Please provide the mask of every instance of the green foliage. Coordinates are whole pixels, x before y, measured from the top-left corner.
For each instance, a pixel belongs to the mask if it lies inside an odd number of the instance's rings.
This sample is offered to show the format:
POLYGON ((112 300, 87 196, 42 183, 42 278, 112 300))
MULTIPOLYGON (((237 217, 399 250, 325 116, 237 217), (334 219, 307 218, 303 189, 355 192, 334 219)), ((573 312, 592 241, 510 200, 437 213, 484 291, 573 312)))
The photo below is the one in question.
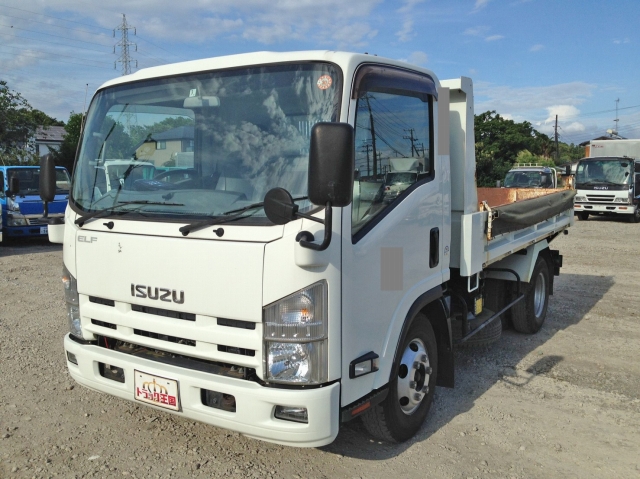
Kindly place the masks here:
POLYGON ((40 111, 32 108, 25 98, 19 93, 10 89, 6 81, 0 80, 0 162, 7 164, 38 164, 39 160, 33 151, 29 150, 28 145, 38 126, 60 126, 64 124, 40 111))
POLYGON ((71 112, 69 119, 65 127, 65 135, 62 143, 58 151, 51 152, 56 164, 60 166, 64 166, 70 173, 73 170, 76 152, 80 136, 82 125, 82 114, 79 113, 71 112))
POLYGON ((553 166, 554 142, 546 135, 535 130, 529 122, 517 123, 502 117, 494 111, 488 111, 475 116, 476 166, 477 186, 494 186, 497 180, 503 180, 507 172, 516 163, 535 163, 553 166))
POLYGON ((182 126, 193 126, 194 124, 192 119, 185 117, 168 117, 161 121, 148 126, 132 126, 131 129, 130 134, 133 146, 137 146, 154 134, 166 131, 182 126))

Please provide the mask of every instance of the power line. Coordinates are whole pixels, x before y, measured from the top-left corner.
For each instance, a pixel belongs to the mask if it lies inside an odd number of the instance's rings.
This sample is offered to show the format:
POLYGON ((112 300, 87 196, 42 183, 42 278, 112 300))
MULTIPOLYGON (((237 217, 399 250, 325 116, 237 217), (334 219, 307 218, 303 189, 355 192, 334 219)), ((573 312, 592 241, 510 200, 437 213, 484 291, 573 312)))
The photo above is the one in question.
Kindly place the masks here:
MULTIPOLYGON (((102 66, 83 63, 71 62, 62 60, 58 60, 51 58, 45 58, 35 55, 30 55, 35 57, 43 61, 48 61, 62 63, 72 64, 91 67, 102 68, 109 68, 102 66)), ((24 52, 18 53, 3 52, 6 54, 15 56, 24 55, 28 55, 28 52, 24 52)), ((1 46, 0 48, 2 48, 5 46, 1 46)), ((9 48, 15 48, 14 46, 9 48)))
POLYGON ((37 23, 56 28, 60 28, 64 29, 68 31, 75 31, 89 34, 98 36, 102 34, 93 32, 86 30, 79 29, 66 27, 67 26, 56 25, 52 23, 43 22, 23 17, 16 16, 3 14, 0 14, 1 16, 23 20, 28 22, 37 23))
MULTIPOLYGON (((79 57, 74 56, 55 53, 40 50, 32 49, 20 49, 20 47, 16 47, 8 45, 2 45, 0 48, 10 48, 20 50, 22 54, 28 55, 32 52, 42 53, 49 56, 62 57, 73 58, 77 58, 79 57)), ((95 60, 85 59, 79 58, 81 60, 89 62, 92 62, 100 64, 100 66, 104 66, 106 63, 95 60)), ((48 58, 39 57, 37 58, 41 58, 45 60, 48 58)), ((14 53, 7 52, 6 53, 12 54, 14 53)), ((35 56, 34 54, 30 56, 35 56)))
POLYGON ((0 24, 0 27, 8 27, 12 29, 25 31, 40 34, 38 35, 43 35, 61 38, 83 43, 93 44, 101 46, 108 46, 103 44, 81 40, 72 39, 72 38, 59 35, 52 34, 25 29, 20 27, 16 27, 12 25, 8 25, 0 24))
POLYGON ((72 48, 98 52, 105 53, 103 50, 100 50, 89 48, 77 46, 73 46, 68 44, 41 39, 16 35, 8 34, 4 33, 0 33, 0 35, 4 36, 8 36, 40 42, 45 42, 49 44, 52 44, 66 46, 72 48))
POLYGON ((110 29, 77 21, 65 19, 63 18, 31 11, 10 6, 2 4, 0 4, 1 7, 8 8, 25 12, 46 17, 52 18, 63 21, 80 24, 82 25, 89 26, 93 28, 97 28, 108 31, 112 31, 110 29))

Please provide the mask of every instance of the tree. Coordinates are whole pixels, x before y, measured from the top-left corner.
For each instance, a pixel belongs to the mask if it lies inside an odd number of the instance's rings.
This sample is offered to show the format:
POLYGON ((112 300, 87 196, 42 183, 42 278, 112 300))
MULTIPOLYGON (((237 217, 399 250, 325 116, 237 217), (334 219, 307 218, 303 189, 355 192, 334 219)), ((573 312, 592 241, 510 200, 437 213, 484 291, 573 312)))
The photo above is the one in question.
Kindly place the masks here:
POLYGON ((63 166, 71 173, 73 169, 74 163, 82 126, 82 114, 73 112, 71 112, 69 119, 66 125, 64 125, 66 134, 58 151, 51 152, 56 164, 60 166, 63 166))
POLYGON ((523 157, 540 157, 546 161, 550 159, 553 148, 552 140, 546 135, 535 130, 530 123, 526 121, 519 123, 503 118, 494 111, 488 111, 475 116, 476 166, 476 174, 478 186, 494 186, 497 180, 502 180, 508 171, 518 160, 519 153, 526 151, 523 157))
POLYGON ((0 159, 3 163, 12 164, 35 164, 38 160, 34 151, 30 150, 29 145, 38 126, 46 127, 62 123, 38 110, 33 109, 26 99, 18 92, 10 90, 6 81, 0 80, 0 159))

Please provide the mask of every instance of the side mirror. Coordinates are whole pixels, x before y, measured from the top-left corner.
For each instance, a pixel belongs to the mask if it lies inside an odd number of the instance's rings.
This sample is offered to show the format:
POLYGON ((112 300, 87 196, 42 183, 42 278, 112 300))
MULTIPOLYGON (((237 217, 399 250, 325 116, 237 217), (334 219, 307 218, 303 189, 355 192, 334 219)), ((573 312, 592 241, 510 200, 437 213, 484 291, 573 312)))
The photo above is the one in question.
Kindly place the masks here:
POLYGON ((9 184, 9 188, 7 191, 8 196, 15 196, 19 194, 20 190, 20 182, 18 177, 13 175, 10 179, 9 184))
POLYGON ((44 204, 44 209, 43 216, 44 218, 48 217, 48 202, 54 201, 56 190, 56 177, 55 164, 53 159, 48 155, 40 160, 40 173, 39 190, 40 196, 44 204))
POLYGON ((565 166, 565 176, 571 176, 572 172, 571 167, 571 165, 569 164, 565 166))
POLYGON ((324 224, 324 238, 321 244, 312 243, 314 239, 313 234, 307 231, 299 232, 296 238, 302 247, 320 251, 324 250, 330 245, 332 226, 332 206, 343 207, 351 204, 353 192, 355 154, 354 131, 351 125, 342 123, 317 123, 311 131, 309 169, 308 181, 309 189, 308 197, 312 203, 325 206, 325 217, 324 221, 309 215, 298 212, 298 208, 289 192, 282 188, 275 188, 267 192, 264 201, 265 215, 275 224, 283 225, 296 218, 301 217, 324 224))
POLYGON ((331 206, 342 207, 349 205, 352 201, 355 165, 355 147, 354 130, 351 125, 344 123, 317 123, 311 130, 308 186, 309 190, 309 198, 312 203, 319 205, 325 205, 331 202, 331 206))

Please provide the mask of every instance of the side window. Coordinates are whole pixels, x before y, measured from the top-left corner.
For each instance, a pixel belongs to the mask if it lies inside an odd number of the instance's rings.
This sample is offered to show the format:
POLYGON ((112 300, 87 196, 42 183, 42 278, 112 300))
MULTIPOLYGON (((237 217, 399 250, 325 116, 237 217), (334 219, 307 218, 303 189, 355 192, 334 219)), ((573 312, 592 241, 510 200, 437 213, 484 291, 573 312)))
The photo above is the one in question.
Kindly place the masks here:
POLYGON ((384 88, 372 88, 358 93, 355 127, 356 167, 352 209, 352 234, 355 234, 392 204, 403 197, 403 192, 416 183, 428 180, 433 170, 432 151, 432 96, 403 90, 384 88))
POLYGON ((4 197, 5 195, 4 176, 3 172, 1 170, 0 173, 0 198, 4 197))

